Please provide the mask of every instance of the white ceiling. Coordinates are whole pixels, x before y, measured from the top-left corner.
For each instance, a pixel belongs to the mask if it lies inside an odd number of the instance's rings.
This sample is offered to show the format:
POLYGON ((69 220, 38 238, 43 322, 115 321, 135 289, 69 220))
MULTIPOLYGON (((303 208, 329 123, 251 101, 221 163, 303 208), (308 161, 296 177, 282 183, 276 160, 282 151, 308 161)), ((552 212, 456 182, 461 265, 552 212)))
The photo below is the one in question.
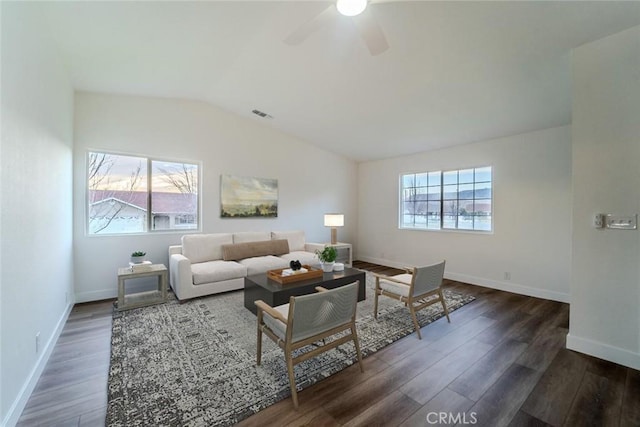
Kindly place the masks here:
POLYGON ((377 56, 371 56, 349 18, 340 16, 295 47, 281 41, 295 29, 331 4, 325 1, 93 2, 40 2, 48 28, 70 70, 74 87, 79 90, 198 99, 289 133, 322 147, 358 161, 393 157, 448 146, 521 133, 571 123, 570 49, 640 24, 640 2, 560 2, 550 1, 528 2, 471 2, 393 1, 369 5, 386 34, 391 49, 377 56), (274 116, 266 120, 250 113, 255 108, 274 116))

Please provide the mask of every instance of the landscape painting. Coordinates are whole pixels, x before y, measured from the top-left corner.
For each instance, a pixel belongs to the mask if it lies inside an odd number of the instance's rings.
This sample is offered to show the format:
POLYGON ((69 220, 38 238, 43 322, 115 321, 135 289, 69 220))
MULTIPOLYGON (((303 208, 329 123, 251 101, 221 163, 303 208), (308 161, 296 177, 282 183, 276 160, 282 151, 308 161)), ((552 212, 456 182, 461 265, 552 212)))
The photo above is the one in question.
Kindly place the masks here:
POLYGON ((221 218, 277 217, 278 210, 278 184, 277 179, 250 177, 245 177, 229 175, 221 175, 221 218))

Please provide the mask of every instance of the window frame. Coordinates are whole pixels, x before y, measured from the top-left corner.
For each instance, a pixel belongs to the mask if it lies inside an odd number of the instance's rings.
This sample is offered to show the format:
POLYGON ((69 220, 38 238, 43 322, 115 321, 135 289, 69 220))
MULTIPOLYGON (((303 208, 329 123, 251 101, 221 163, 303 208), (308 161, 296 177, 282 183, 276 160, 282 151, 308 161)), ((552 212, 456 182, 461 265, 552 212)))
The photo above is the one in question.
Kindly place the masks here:
MULTIPOLYGON (((442 232, 453 232, 489 234, 494 234, 494 165, 484 165, 463 168, 408 172, 404 172, 399 174, 398 209, 398 228, 402 230, 429 231, 442 232), (413 175, 415 180, 416 175, 426 175, 430 176, 435 173, 439 174, 439 186, 440 192, 438 201, 440 205, 439 216, 439 226, 436 228, 429 228, 429 221, 430 211, 427 211, 426 223, 424 227, 417 227, 415 219, 416 214, 415 209, 413 214, 414 220, 412 225, 406 225, 404 221, 405 194, 408 189, 429 188, 437 187, 438 185, 431 185, 431 177, 426 187, 419 187, 414 180, 414 187, 405 187, 405 177, 413 175), (477 201, 490 200, 491 208, 489 230, 470 228, 459 228, 458 224, 460 213, 459 206, 460 200, 465 201, 473 201, 474 205, 477 201), (455 205, 458 213, 455 220, 455 227, 445 226, 445 203, 454 199, 445 198, 445 190, 447 185, 456 185, 456 191, 455 205), (477 183, 489 183, 491 190, 490 198, 476 198, 475 187, 477 183), (459 189, 459 185, 471 185, 473 189, 473 198, 469 199, 460 199, 459 189), (490 168, 490 180, 476 180, 476 170, 490 168), (473 180, 468 183, 464 182, 460 184, 460 173, 469 170, 473 171, 473 180), (456 184, 445 184, 445 174, 456 172, 456 184)), ((474 228, 476 219, 474 214, 474 228)), ((428 196, 427 202, 431 201, 428 196)))
POLYGON ((85 194, 84 205, 84 220, 85 224, 84 228, 85 236, 90 237, 113 236, 134 236, 154 234, 176 234, 188 232, 193 233, 198 233, 202 231, 202 161, 150 156, 137 153, 98 149, 87 148, 85 154, 84 177, 85 194), (146 164, 146 184, 147 200, 145 212, 145 229, 141 231, 129 232, 117 232, 95 233, 90 231, 90 200, 89 175, 90 157, 91 153, 119 156, 133 157, 138 158, 146 164), (153 229, 152 201, 153 187, 152 183, 153 177, 153 162, 162 162, 195 165, 197 168, 197 187, 196 208, 197 222, 195 228, 189 228, 153 229))

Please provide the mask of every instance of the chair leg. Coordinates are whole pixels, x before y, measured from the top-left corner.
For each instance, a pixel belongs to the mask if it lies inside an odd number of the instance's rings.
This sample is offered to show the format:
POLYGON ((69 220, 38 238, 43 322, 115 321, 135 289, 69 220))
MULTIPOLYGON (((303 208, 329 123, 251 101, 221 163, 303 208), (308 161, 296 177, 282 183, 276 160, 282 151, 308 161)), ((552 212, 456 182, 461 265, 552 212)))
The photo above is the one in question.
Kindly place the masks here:
POLYGON ((421 335, 420 328, 414 308, 413 303, 409 301, 409 308, 414 325, 418 337, 421 341, 421 335))
POLYGON ((450 323, 450 320, 448 308, 447 309, 446 305, 442 290, 440 289, 439 288, 438 293, 439 293, 440 301, 442 305, 448 322, 450 323))
POLYGON ((256 359, 258 367, 261 363, 261 358, 262 336, 262 331, 261 327, 262 319, 262 310, 258 310, 257 319, 257 354, 256 359))
POLYGON ((374 302, 374 318, 377 319, 378 309, 378 302, 379 288, 379 279, 380 278, 376 277, 375 295, 374 302))
POLYGON ((298 407, 298 401, 297 392, 294 373, 293 364, 290 351, 285 350, 286 354, 285 356, 287 365, 289 379, 292 397, 294 408, 297 409, 298 407))
POLYGON ((362 357, 358 339, 356 331, 355 325, 351 325, 351 330, 352 336, 356 350, 358 361, 360 367, 361 373, 364 373, 364 369, 362 361, 362 357))
POLYGON ((262 332, 260 328, 258 328, 257 339, 257 364, 258 366, 261 365, 261 357, 262 337, 262 332))

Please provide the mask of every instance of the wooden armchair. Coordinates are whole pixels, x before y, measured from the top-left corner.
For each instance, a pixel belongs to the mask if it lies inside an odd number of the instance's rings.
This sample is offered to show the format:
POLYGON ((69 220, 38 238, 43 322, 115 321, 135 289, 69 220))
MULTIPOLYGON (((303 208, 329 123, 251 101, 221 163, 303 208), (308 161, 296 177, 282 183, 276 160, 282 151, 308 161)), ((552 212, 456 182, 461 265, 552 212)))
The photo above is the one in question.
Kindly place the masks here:
POLYGON ((438 302, 442 304, 447 319, 450 323, 449 315, 441 288, 445 266, 445 260, 440 263, 423 267, 419 267, 413 268, 410 272, 394 276, 387 276, 374 273, 376 278, 375 291, 374 316, 377 320, 378 308, 378 296, 382 295, 397 299, 408 307, 419 339, 421 339, 420 327, 417 320, 416 311, 438 302))
POLYGON ((330 290, 317 286, 318 293, 290 298, 290 303, 273 308, 261 300, 255 301, 257 308, 257 365, 261 364, 262 333, 266 334, 283 349, 285 357, 294 407, 298 408, 298 400, 293 366, 316 355, 352 340, 354 343, 361 372, 364 372, 361 354, 355 326, 356 309, 359 281, 330 290), (321 341, 316 348, 296 357, 291 356, 293 351, 311 344, 315 344, 321 341), (325 338, 345 331, 349 332, 343 336, 327 343, 325 338))

